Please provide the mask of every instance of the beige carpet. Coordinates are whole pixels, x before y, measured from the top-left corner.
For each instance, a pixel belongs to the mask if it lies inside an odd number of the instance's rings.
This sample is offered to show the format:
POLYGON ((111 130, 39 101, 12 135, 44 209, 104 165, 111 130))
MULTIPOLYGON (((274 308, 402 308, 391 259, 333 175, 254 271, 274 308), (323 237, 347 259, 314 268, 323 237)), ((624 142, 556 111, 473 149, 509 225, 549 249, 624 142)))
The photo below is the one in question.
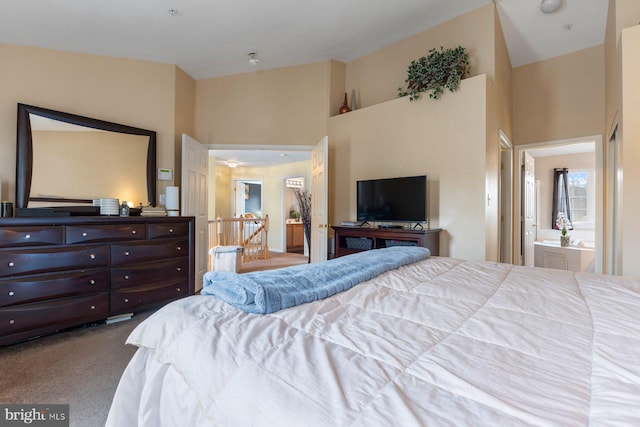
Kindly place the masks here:
POLYGON ((261 260, 242 263, 240 273, 266 270, 285 267, 294 265, 303 264, 308 262, 308 257, 302 254, 292 253, 285 253, 269 252, 269 260, 261 260))
MULTIPOLYGON (((153 312, 149 311, 135 315, 131 320, 109 325, 100 324, 77 328, 6 347, 0 347, 0 403, 39 404, 70 404, 70 426, 85 427, 104 426, 110 405, 120 377, 137 347, 124 345, 128 335, 138 324, 153 312)), ((272 253, 269 260, 244 263, 240 272, 258 271, 305 263, 309 260, 301 254, 272 253)))
POLYGON ((70 426, 85 427, 104 426, 110 405, 120 377, 136 348, 124 344, 126 338, 138 323, 149 316, 152 312, 143 312, 136 315, 130 320, 109 325, 103 324, 93 325, 74 329, 5 347, 0 347, 0 403, 36 404, 70 404, 70 426))

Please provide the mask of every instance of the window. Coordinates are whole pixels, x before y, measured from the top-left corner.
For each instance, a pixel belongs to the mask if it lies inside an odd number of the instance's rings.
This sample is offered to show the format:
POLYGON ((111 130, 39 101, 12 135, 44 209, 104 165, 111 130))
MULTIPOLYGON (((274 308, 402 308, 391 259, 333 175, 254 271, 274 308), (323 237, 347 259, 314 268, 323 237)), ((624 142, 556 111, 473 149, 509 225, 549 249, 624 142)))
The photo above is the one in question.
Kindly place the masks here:
POLYGON ((594 169, 578 170, 579 169, 570 170, 566 168, 556 168, 554 171, 554 185, 552 221, 552 228, 559 229, 556 223, 559 213, 569 220, 569 229, 582 228, 592 228, 595 223, 595 196, 594 173, 594 169))
POLYGON ((569 203, 571 214, 571 219, 574 225, 583 224, 594 224, 595 214, 594 170, 570 170, 568 174, 568 185, 569 203))

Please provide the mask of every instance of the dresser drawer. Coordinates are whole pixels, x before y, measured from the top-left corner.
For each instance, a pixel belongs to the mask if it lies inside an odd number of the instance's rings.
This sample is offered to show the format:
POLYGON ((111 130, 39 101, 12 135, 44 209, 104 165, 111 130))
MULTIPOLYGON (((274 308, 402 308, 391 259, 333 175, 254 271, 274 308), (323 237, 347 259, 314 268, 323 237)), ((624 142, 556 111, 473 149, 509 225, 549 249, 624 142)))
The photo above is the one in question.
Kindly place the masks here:
POLYGON ((109 259, 109 248, 106 244, 96 246, 69 247, 53 248, 24 249, 16 250, 4 250, 0 251, 0 277, 4 277, 25 274, 31 274, 73 269, 91 268, 95 268, 108 265, 109 259))
POLYGON ((172 223, 168 224, 149 224, 148 233, 148 237, 151 239, 163 238, 178 237, 183 237, 188 235, 189 229, 189 224, 185 223, 172 223))
POLYGON ((99 269, 74 271, 62 273, 20 277, 0 280, 0 307, 18 304, 31 303, 46 299, 74 296, 82 294, 108 292, 109 288, 109 270, 105 267, 99 269))
POLYGON ((142 240, 146 239, 146 224, 114 224, 112 225, 75 225, 66 227, 65 235, 67 244, 87 243, 96 242, 126 240, 142 240))
POLYGON ((161 286, 153 285, 134 288, 128 288, 125 290, 112 290, 111 295, 111 308, 110 315, 114 315, 137 311, 163 304, 176 299, 188 296, 188 279, 176 280, 171 283, 165 283, 161 286))
POLYGON ((119 267, 111 269, 111 289, 118 289, 151 285, 158 285, 170 281, 187 278, 189 272, 188 265, 188 258, 182 257, 158 262, 119 267))
POLYGON ((0 228, 0 247, 32 246, 41 245, 57 245, 63 243, 63 226, 26 226, 24 227, 0 228))
POLYGON ((45 302, 6 307, 0 308, 0 346, 31 337, 51 332, 71 326, 102 319, 108 318, 109 298, 109 293, 103 293, 85 296, 52 300, 45 302))
POLYGON ((158 260, 167 258, 184 257, 189 255, 189 247, 187 238, 177 240, 162 240, 119 244, 117 243, 111 245, 111 264, 114 266, 136 262, 158 260))

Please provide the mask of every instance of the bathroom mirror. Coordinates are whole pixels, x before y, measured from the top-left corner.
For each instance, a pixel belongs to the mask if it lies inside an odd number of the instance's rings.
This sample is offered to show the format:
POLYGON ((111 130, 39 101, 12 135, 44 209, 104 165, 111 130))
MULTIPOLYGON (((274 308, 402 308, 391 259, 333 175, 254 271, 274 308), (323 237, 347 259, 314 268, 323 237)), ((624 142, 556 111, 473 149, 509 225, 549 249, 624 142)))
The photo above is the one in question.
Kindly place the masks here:
POLYGON ((16 208, 91 204, 93 199, 106 198, 117 198, 121 201, 126 200, 136 206, 140 204, 156 206, 156 132, 68 113, 18 103, 16 170, 16 208))

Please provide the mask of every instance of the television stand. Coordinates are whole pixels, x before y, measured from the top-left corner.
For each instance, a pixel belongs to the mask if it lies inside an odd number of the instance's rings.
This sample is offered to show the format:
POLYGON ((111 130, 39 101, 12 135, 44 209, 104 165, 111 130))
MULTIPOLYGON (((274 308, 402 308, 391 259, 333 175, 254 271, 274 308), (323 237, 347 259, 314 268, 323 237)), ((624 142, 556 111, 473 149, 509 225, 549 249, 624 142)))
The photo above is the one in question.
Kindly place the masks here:
POLYGON ((439 238, 440 228, 423 230, 388 228, 368 228, 350 227, 332 226, 334 233, 334 251, 335 257, 338 257, 371 249, 383 248, 393 246, 420 246, 428 248, 434 256, 439 256, 439 238))

